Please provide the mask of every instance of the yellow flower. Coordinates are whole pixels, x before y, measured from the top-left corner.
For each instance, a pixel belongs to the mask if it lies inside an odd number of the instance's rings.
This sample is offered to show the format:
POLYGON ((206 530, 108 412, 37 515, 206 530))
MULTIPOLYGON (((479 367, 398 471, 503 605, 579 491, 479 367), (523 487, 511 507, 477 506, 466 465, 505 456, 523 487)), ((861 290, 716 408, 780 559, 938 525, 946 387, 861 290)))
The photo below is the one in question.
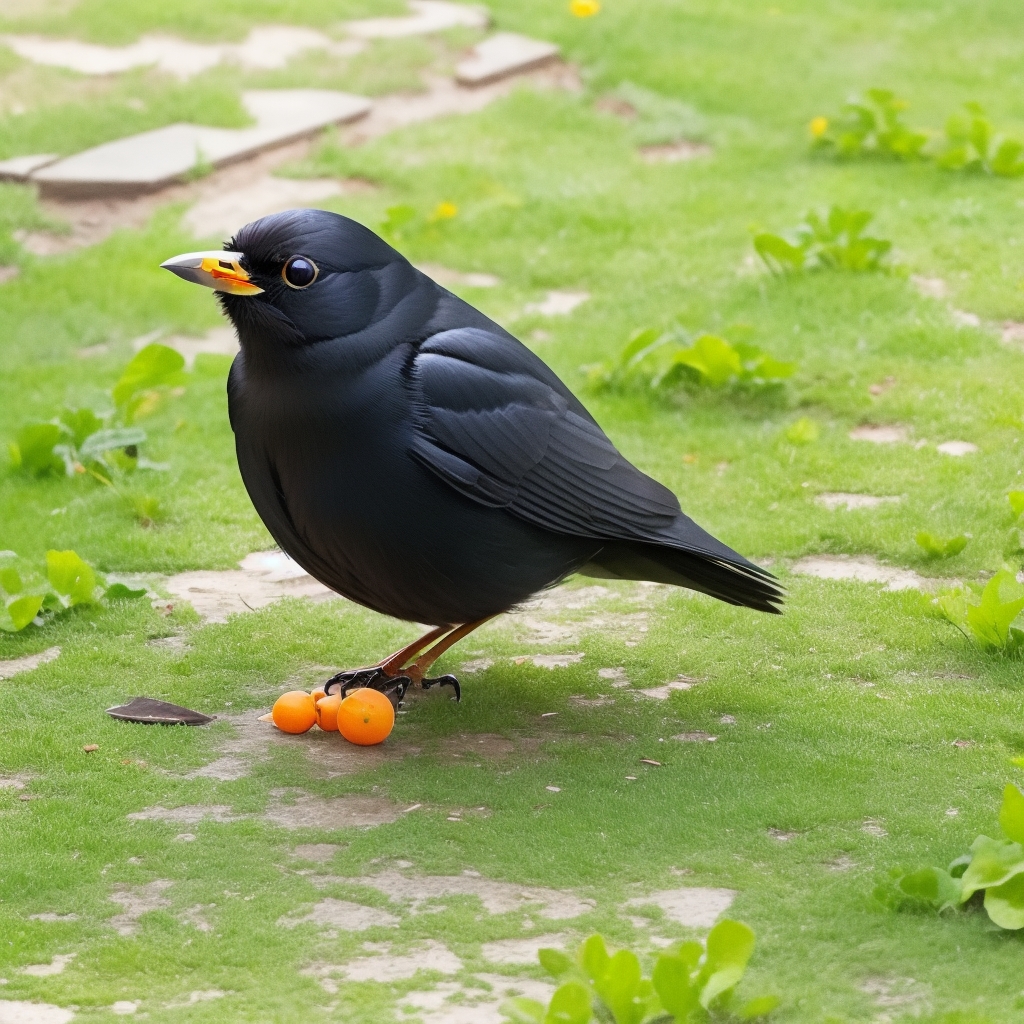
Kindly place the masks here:
POLYGON ((443 201, 438 204, 431 216, 432 221, 438 221, 451 219, 457 216, 458 212, 458 207, 454 203, 447 201, 443 201))
POLYGON ((570 13, 577 17, 584 18, 596 15, 600 10, 601 6, 599 0, 571 0, 569 7, 570 13))
POLYGON ((828 118, 821 116, 816 116, 810 122, 809 127, 811 134, 814 138, 820 138, 827 131, 829 124, 828 118))

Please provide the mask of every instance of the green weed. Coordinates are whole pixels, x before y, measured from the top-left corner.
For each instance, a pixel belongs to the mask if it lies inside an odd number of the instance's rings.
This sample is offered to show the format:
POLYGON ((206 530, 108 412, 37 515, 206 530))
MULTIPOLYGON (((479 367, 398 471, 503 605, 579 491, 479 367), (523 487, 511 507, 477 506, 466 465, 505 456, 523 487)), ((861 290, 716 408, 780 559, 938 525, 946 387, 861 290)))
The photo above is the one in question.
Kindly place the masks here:
POLYGON ((980 105, 973 102, 965 103, 963 112, 953 114, 946 123, 944 137, 938 141, 932 152, 937 166, 946 170, 963 171, 978 171, 1001 177, 1018 177, 1024 174, 1024 143, 997 133, 980 105))
POLYGON ((968 537, 962 534, 949 538, 940 538, 926 531, 919 531, 916 535, 915 540, 917 544, 929 558, 949 558, 959 554, 965 549, 969 541, 968 537))
POLYGON ((1020 618, 1024 607, 1024 585, 1019 584, 1010 570, 998 571, 981 589, 976 585, 949 590, 937 597, 935 603, 941 615, 972 639, 984 651, 1018 656, 1024 653, 1024 621, 1020 618))
POLYGON ((875 896, 880 902, 897 909, 908 907, 933 909, 939 912, 958 909, 979 893, 984 892, 984 906, 991 920, 1002 929, 1013 930, 1024 929, 1024 794, 1012 783, 1005 787, 999 822, 1006 839, 994 839, 981 834, 973 842, 969 853, 955 859, 947 868, 925 867, 909 872, 893 868, 887 882, 876 889, 875 896))
POLYGON ((748 1020, 766 1017, 779 1003, 774 996, 761 996, 736 1007, 735 990, 743 977, 755 943, 754 933, 746 924, 724 919, 709 932, 705 944, 687 940, 659 955, 650 978, 643 978, 639 958, 627 949, 609 955, 602 935, 594 934, 582 945, 575 959, 551 948, 539 951, 540 964, 561 983, 547 1007, 535 1000, 520 998, 507 1001, 501 1009, 515 1024, 586 1024, 593 1020, 615 1024, 696 1024, 707 1021, 748 1020))
POLYGON ((755 235, 753 242, 756 252, 771 272, 777 274, 791 273, 817 269, 857 271, 876 271, 884 269, 884 262, 892 247, 890 241, 862 234, 874 215, 867 211, 849 210, 833 205, 824 215, 810 211, 801 223, 784 235, 763 232, 755 235))
POLYGON ((46 619, 78 605, 98 604, 106 600, 132 599, 145 596, 145 589, 134 590, 120 583, 107 585, 101 575, 75 552, 51 550, 46 553, 45 574, 10 551, 0 552, 0 595, 4 603, 0 611, 0 631, 19 632, 33 623, 42 627, 46 619))
POLYGON ((910 128, 904 123, 903 114, 908 104, 889 90, 875 88, 867 90, 866 95, 852 97, 843 106, 836 118, 815 117, 811 122, 812 148, 844 158, 879 157, 887 159, 910 160, 919 158, 928 139, 928 133, 910 128))

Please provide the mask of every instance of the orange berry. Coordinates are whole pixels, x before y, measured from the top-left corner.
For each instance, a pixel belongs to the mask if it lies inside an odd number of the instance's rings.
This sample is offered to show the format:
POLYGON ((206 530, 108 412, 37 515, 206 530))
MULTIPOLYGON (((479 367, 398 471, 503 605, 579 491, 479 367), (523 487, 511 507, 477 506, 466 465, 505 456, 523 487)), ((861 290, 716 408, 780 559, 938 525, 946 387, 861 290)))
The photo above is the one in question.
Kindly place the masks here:
POLYGON ((338 728, 344 738, 357 745, 373 745, 383 742, 392 731, 395 720, 395 712, 390 700, 379 691, 367 688, 361 688, 352 691, 341 703, 337 715, 338 728))
POLYGON ((307 732, 316 721, 316 711, 313 697, 305 691, 297 690, 284 693, 276 700, 271 713, 274 724, 281 730, 288 733, 299 734, 307 732))
POLYGON ((311 695, 314 701, 314 704, 319 700, 326 696, 326 691, 322 688, 318 687, 311 690, 311 695))
POLYGON ((330 695, 321 697, 316 703, 316 718, 318 726, 325 731, 338 731, 338 713, 341 703, 340 693, 334 693, 330 695))

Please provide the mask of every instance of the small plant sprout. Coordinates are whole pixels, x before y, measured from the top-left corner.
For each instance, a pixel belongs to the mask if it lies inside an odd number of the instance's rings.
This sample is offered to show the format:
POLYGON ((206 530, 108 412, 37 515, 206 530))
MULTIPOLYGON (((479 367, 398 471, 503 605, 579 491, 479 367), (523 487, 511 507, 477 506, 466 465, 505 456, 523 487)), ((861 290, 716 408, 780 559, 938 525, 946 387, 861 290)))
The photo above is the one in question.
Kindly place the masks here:
POLYGON ((925 132, 913 130, 904 123, 903 114, 908 104, 888 90, 874 88, 867 91, 864 95, 849 98, 836 118, 815 117, 810 124, 813 149, 844 158, 877 157, 886 159, 911 160, 920 157, 929 137, 925 132))
POLYGON ((785 234, 759 233, 753 239, 755 250, 770 271, 778 275, 817 269, 857 271, 877 271, 886 269, 884 262, 892 247, 891 241, 862 234, 874 215, 867 211, 855 211, 833 206, 824 215, 809 211, 801 223, 785 234))
POLYGON ((780 361, 754 346, 741 342, 732 343, 719 335, 703 334, 691 340, 680 327, 663 331, 657 328, 648 328, 634 333, 618 356, 603 363, 587 367, 589 385, 595 389, 625 390, 636 384, 656 392, 669 393, 683 386, 698 389, 754 389, 779 386, 796 371, 796 364, 780 361))
POLYGON ((1024 586, 1017 582, 1013 572, 1005 569, 996 573, 979 592, 977 586, 952 589, 941 594, 934 600, 939 613, 986 652, 1018 657, 1024 655, 1024 619, 1021 615, 1024 610, 1024 586))
POLYGON ((936 163, 940 168, 957 171, 978 171, 1001 177, 1016 177, 1024 175, 1024 143, 997 133, 979 104, 971 102, 964 105, 964 112, 953 114, 947 121, 944 136, 934 148, 933 155, 936 163))
POLYGON ((42 627, 47 619, 76 606, 98 604, 106 600, 134 599, 145 596, 145 589, 134 590, 121 583, 107 585, 100 574, 74 551, 49 550, 46 555, 45 574, 10 551, 0 552, 0 630, 17 633, 32 624, 42 627))
POLYGON ((919 531, 915 538, 917 544, 929 558, 938 559, 951 558, 961 553, 967 546, 969 539, 967 535, 963 534, 948 538, 941 538, 926 531, 919 531))
POLYGON ((1008 493, 1007 497, 1013 516, 1018 520, 1024 517, 1024 490, 1013 490, 1008 493))
POLYGON ((176 381, 184 367, 184 358, 176 351, 160 344, 149 344, 135 355, 111 390, 114 408, 98 412, 88 408, 64 408, 52 422, 29 424, 21 429, 9 446, 12 466, 35 477, 63 471, 69 476, 88 474, 105 484, 111 485, 114 478, 141 469, 160 469, 165 468, 140 456, 138 449, 147 439, 147 432, 135 425, 135 420, 152 412, 162 402, 162 392, 157 389, 176 381))
POLYGON ((818 424, 809 417, 804 416, 795 421, 785 430, 784 435, 788 442, 795 445, 809 445, 818 439, 820 432, 818 424))
POLYGON ((581 947, 575 959, 551 948, 539 951, 540 965, 561 983, 547 1007, 533 999, 517 998, 504 1003, 501 1011, 515 1024, 588 1024, 591 1020, 613 1024, 694 1024, 711 1021, 755 1020, 766 1017, 779 1003, 775 996, 763 996, 736 1007, 735 989, 743 978, 756 941, 752 929, 741 923, 724 919, 711 930, 704 945, 694 940, 682 942, 659 955, 650 978, 644 978, 639 958, 628 949, 609 954, 601 935, 592 935, 581 947))
POLYGON ((930 909, 940 912, 957 910, 982 892, 984 907, 990 919, 1001 928, 1009 930, 1024 930, 1024 794, 1014 784, 1008 784, 1004 791, 999 823, 1006 838, 997 840, 982 834, 973 842, 969 853, 957 858, 947 868, 925 867, 908 872, 898 869, 890 871, 888 880, 874 890, 876 899, 894 909, 930 909))

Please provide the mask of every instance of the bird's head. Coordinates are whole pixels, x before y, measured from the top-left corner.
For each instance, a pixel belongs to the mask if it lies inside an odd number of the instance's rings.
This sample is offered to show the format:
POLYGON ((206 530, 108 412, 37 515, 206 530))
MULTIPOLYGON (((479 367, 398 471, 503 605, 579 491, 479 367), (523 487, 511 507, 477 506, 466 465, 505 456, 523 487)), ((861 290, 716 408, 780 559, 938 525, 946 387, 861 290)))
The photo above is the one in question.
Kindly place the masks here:
POLYGON ((352 219, 322 210, 297 209, 264 217, 243 227, 220 251, 191 252, 165 261, 160 265, 183 279, 215 289, 244 346, 281 343, 288 346, 307 345, 352 334, 372 324, 396 279, 415 274, 405 259, 372 231, 352 219))

